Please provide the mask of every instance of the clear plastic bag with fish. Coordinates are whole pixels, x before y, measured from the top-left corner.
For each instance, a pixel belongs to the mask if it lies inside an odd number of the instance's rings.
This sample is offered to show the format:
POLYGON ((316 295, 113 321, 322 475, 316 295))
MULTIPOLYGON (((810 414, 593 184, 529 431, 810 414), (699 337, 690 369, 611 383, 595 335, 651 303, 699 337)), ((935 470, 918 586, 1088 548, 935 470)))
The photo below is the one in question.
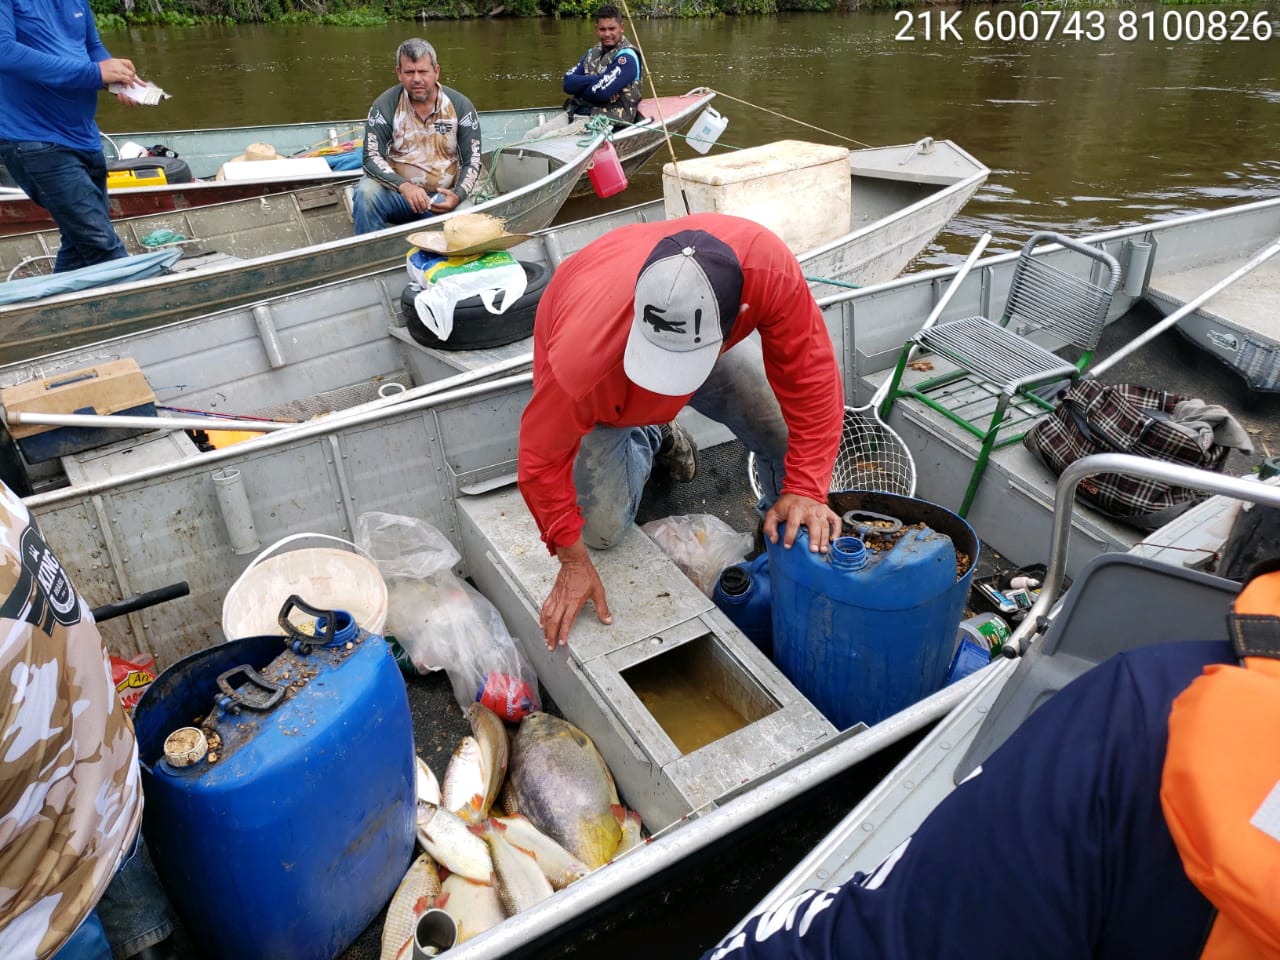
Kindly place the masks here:
POLYGON ((752 538, 750 534, 741 533, 716 516, 707 514, 669 516, 651 521, 641 527, 705 595, 711 597, 722 569, 744 560, 752 545, 752 538))
POLYGON ((388 585, 387 633, 393 635, 421 674, 444 668, 449 677, 459 707, 465 712, 472 702, 480 701, 510 723, 538 709, 537 677, 495 607, 482 594, 452 571, 461 555, 436 527, 421 519, 371 511, 358 517, 356 542, 372 556, 388 585))

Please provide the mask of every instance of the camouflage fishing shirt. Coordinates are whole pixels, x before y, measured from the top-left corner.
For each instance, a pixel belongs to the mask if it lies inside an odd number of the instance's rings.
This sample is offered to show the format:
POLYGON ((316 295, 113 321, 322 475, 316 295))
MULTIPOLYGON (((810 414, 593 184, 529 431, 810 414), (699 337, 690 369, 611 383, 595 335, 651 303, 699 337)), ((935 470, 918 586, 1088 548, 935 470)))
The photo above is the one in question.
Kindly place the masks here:
POLYGON ((395 190, 403 182, 421 179, 428 190, 450 189, 464 200, 475 187, 481 174, 481 134, 478 114, 470 100, 453 89, 438 84, 437 109, 424 121, 417 116, 402 85, 387 90, 374 101, 367 118, 363 170, 366 175, 395 190))
POLYGON ((92 615, 58 563, 20 499, 0 483, 0 720, 0 957, 10 960, 48 957, 56 951, 94 907, 138 829, 143 808, 133 727, 117 698, 106 653, 92 615))

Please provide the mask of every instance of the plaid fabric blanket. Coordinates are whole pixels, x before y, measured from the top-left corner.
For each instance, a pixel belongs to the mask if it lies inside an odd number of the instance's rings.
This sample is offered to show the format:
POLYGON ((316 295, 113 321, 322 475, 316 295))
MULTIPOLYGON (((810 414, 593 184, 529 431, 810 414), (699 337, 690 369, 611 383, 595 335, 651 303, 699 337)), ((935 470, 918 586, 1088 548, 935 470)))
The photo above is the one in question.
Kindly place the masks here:
MULTIPOLYGON (((1175 405, 1189 398, 1135 384, 1110 385, 1087 379, 1075 382, 1061 394, 1059 406, 1024 436, 1024 444, 1058 475, 1074 460, 1096 453, 1121 452, 1220 472, 1230 449, 1215 441, 1211 428, 1195 429, 1172 420, 1175 405)), ((1147 529, 1162 523, 1203 499, 1201 491, 1118 474, 1102 474, 1083 480, 1078 489, 1081 498, 1108 515, 1147 529)))

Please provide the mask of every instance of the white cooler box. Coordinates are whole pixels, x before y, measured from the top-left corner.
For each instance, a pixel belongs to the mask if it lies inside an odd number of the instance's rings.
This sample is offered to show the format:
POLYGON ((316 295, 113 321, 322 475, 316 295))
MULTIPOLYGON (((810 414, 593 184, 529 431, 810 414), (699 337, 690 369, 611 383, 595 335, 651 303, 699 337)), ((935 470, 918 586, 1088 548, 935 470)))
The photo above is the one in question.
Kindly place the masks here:
POLYGON ((676 163, 665 163, 663 170, 664 211, 670 220, 686 213, 680 190, 682 182, 691 213, 712 212, 734 215, 753 220, 775 231, 795 253, 800 253, 847 234, 851 228, 851 172, 848 148, 790 140, 785 140, 737 151, 678 162, 680 181, 676 177, 676 163))

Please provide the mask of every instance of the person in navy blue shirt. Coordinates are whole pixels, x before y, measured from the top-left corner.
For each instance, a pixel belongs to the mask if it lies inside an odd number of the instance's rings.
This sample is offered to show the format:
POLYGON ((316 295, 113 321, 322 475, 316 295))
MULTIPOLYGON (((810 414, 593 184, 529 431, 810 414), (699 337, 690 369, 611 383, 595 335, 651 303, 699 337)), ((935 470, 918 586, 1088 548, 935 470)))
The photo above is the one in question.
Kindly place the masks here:
POLYGON ((772 912, 752 918, 742 930, 705 954, 705 960, 910 960, 925 958, 1072 960, 1192 960, 1199 957, 1215 914, 1210 903, 1188 879, 1164 818, 1159 797, 1171 703, 1209 664, 1237 662, 1229 642, 1162 643, 1117 655, 1078 678, 1036 710, 998 750, 928 816, 917 831, 872 872, 833 889, 807 891, 772 912))
MULTIPOLYGON (((110 222, 106 185, 107 167, 95 118, 98 92, 109 83, 131 84, 139 79, 132 61, 112 57, 100 40, 88 0, 3 0, 0 4, 0 157, 15 182, 55 219, 63 240, 53 268, 62 272, 128 255, 110 222)), ((118 100, 131 105, 133 101, 119 93, 118 100)))
POLYGON ((599 43, 588 50, 577 64, 563 76, 563 91, 570 96, 565 106, 568 117, 602 114, 615 121, 635 122, 641 97, 641 66, 639 54, 625 35, 618 8, 612 4, 604 4, 595 11, 595 29, 599 43))

